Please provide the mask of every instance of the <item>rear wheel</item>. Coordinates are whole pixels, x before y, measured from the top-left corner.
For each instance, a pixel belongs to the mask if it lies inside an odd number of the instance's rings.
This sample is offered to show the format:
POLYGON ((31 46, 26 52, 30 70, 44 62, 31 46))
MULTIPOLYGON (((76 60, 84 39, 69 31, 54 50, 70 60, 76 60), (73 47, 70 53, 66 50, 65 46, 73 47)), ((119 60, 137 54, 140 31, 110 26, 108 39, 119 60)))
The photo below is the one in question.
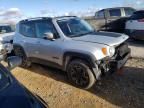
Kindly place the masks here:
POLYGON ((67 71, 68 77, 70 81, 73 85, 83 89, 87 89, 91 88, 94 84, 96 80, 94 76, 92 71, 87 64, 87 63, 81 60, 72 60, 74 61, 70 62, 67 68, 67 71))
POLYGON ((31 63, 28 59, 25 53, 21 47, 16 47, 15 49, 14 47, 14 52, 16 56, 18 56, 22 58, 22 64, 19 66, 25 68, 29 68, 31 65, 31 63))

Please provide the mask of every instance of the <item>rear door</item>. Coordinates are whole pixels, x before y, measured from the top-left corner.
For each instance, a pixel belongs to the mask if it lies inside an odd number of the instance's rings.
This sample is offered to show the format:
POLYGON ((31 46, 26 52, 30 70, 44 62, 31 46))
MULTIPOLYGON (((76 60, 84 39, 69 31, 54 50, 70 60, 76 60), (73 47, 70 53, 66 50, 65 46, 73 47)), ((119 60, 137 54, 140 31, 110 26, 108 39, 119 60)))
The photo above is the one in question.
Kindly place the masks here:
POLYGON ((110 23, 122 17, 123 16, 122 9, 121 8, 117 8, 115 9, 108 9, 107 11, 108 15, 107 19, 107 23, 110 23))
POLYGON ((20 36, 21 34, 20 38, 21 37, 20 41, 21 45, 23 45, 25 52, 26 53, 28 57, 33 57, 31 58, 35 57, 38 57, 38 51, 37 53, 38 47, 38 42, 39 42, 37 38, 36 39, 35 26, 34 22, 26 21, 27 22, 22 22, 20 25, 20 36))
POLYGON ((105 30, 106 19, 105 18, 105 10, 100 10, 102 11, 98 11, 95 16, 96 18, 97 31, 98 30, 105 30))
POLYGON ((122 9, 121 8, 118 8, 114 9, 109 9, 107 10, 108 16, 106 21, 107 25, 107 29, 109 30, 113 30, 112 31, 119 28, 119 21, 118 20, 123 16, 122 9))

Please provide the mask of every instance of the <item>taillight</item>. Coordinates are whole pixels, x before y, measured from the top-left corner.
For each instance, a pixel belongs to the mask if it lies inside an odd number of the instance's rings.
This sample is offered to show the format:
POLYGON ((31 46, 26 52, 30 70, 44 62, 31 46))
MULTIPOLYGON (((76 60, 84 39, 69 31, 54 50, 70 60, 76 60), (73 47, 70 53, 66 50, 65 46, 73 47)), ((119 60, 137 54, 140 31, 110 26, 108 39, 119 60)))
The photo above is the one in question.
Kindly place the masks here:
POLYGON ((144 19, 139 19, 138 22, 144 22, 144 19))

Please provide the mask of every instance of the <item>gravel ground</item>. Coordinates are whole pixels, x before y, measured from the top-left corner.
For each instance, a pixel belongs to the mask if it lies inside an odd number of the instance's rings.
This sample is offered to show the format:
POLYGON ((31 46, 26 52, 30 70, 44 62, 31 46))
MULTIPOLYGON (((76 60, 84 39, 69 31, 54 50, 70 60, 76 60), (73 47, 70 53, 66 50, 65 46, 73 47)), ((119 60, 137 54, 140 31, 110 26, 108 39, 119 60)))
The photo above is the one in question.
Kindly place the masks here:
POLYGON ((112 76, 106 77, 101 81, 98 81, 95 86, 91 89, 86 91, 86 90, 79 89, 70 85, 64 72, 44 66, 39 65, 37 64, 33 64, 33 66, 29 69, 17 68, 12 71, 12 72, 17 79, 31 91, 37 94, 43 98, 48 104, 51 108, 114 108, 118 107, 131 108, 143 108, 144 104, 144 60, 136 59, 133 59, 129 60, 124 69, 122 74, 113 74, 112 76))

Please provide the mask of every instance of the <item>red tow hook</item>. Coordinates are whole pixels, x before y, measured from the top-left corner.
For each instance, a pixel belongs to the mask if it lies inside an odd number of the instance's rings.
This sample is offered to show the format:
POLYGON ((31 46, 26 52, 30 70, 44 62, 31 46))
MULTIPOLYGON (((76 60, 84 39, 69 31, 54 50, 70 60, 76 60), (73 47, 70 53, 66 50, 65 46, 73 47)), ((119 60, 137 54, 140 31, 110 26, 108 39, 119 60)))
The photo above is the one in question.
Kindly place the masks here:
POLYGON ((123 75, 124 70, 123 66, 122 68, 120 68, 117 72, 118 75, 123 75))

